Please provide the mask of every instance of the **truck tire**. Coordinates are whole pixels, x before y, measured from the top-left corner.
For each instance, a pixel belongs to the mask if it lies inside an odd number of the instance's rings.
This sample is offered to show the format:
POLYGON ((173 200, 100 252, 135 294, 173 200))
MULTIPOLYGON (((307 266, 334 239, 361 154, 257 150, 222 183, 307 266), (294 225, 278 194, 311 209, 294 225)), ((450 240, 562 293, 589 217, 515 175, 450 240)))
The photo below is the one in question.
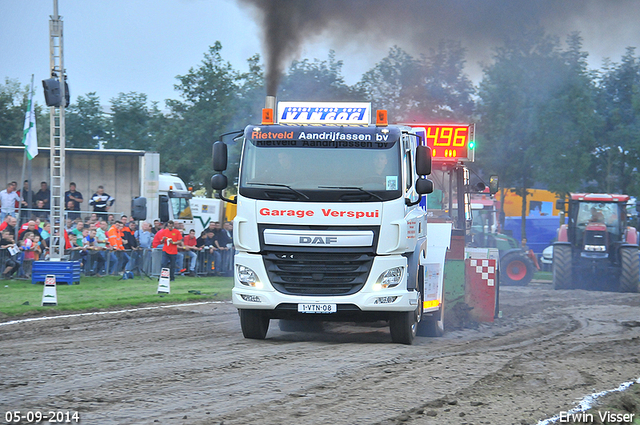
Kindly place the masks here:
POLYGON ((393 313, 389 321, 390 333, 393 342, 402 344, 411 345, 416 335, 418 323, 417 321, 419 313, 418 312, 418 307, 415 311, 407 312, 401 312, 393 313))
POLYGON ((625 292, 634 293, 638 292, 638 286, 640 279, 640 261, 638 253, 638 248, 634 247, 620 247, 620 257, 621 265, 619 287, 619 292, 625 292))
POLYGON ((526 286, 532 280, 534 273, 534 266, 530 259, 522 252, 510 252, 500 259, 500 266, 502 270, 501 276, 502 278, 502 284, 512 286, 526 286))
POLYGON ((239 312, 242 332, 244 337, 250 339, 265 339, 268 329, 270 320, 261 310, 252 310, 240 309, 239 312))
POLYGON ((427 316, 423 315, 422 320, 418 325, 417 334, 418 336, 429 337, 440 337, 444 335, 444 304, 442 304, 440 308, 440 312, 436 315, 432 317, 427 316))
POLYGON ((552 272, 553 274, 553 288, 557 290, 562 289, 573 289, 572 262, 572 250, 570 245, 554 245, 553 252, 552 272))

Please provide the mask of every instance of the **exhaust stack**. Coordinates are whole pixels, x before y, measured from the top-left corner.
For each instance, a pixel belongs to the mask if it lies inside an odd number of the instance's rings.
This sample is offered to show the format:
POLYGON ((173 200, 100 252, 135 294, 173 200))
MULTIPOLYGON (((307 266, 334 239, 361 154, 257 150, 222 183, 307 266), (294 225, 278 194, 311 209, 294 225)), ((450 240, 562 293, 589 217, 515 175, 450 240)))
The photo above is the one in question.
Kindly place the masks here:
POLYGON ((268 95, 265 100, 265 107, 262 111, 262 124, 265 125, 274 124, 274 118, 276 106, 276 97, 268 95))

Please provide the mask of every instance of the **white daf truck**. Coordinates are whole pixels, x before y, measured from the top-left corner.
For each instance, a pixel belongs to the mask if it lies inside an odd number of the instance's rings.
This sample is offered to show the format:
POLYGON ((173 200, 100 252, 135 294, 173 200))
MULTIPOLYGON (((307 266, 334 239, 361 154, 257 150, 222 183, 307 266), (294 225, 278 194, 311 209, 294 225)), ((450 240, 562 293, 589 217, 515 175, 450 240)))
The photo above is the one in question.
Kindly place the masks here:
MULTIPOLYGON (((239 311, 242 332, 245 338, 265 339, 271 319, 291 320, 388 321, 393 342, 411 344, 418 330, 438 336, 442 331, 443 290, 441 277, 430 277, 427 268, 426 212, 419 205, 422 196, 433 191, 433 183, 424 177, 431 172, 430 150, 412 128, 386 124, 386 111, 376 111, 376 124, 371 124, 371 106, 367 103, 323 103, 279 102, 276 115, 273 107, 263 110, 263 124, 248 126, 235 137, 242 142, 234 236, 235 245, 233 303, 239 311), (425 291, 426 280, 441 287, 425 291)), ((226 200, 221 191, 226 188, 227 145, 219 140, 213 147, 214 174, 211 185, 226 200)))

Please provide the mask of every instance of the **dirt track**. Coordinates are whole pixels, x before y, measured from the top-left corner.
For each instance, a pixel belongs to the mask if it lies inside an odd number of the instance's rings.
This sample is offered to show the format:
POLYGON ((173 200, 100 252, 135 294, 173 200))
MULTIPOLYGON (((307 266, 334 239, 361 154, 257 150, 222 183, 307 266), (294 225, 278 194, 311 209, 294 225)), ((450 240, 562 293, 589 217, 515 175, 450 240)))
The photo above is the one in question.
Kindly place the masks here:
POLYGON ((0 326, 0 411, 3 422, 6 410, 79 411, 82 424, 359 424, 532 424, 574 407, 578 399, 595 391, 608 390, 640 376, 640 294, 551 290, 548 285, 534 284, 526 288, 503 288, 500 295, 503 318, 479 328, 449 331, 444 338, 418 338, 414 346, 392 345, 386 325, 327 324, 323 333, 283 333, 273 320, 266 341, 243 340, 236 311, 230 304, 211 304, 97 316, 65 318, 0 326))

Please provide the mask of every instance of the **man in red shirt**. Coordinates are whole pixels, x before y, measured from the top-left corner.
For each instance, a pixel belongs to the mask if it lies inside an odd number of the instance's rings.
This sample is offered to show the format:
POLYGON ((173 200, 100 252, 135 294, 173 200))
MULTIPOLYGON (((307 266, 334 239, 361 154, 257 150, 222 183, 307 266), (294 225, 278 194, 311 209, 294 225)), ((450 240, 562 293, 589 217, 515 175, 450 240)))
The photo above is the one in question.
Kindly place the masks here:
POLYGON ((175 280, 175 270, 178 251, 178 247, 182 245, 182 235, 180 231, 174 228, 174 223, 171 219, 167 224, 166 228, 162 231, 161 242, 163 243, 162 252, 162 268, 169 266, 170 270, 170 279, 171 281, 175 280))
POLYGON ((202 247, 197 247, 197 239, 195 236, 195 230, 191 229, 188 235, 184 237, 183 242, 183 249, 190 258, 189 276, 196 276, 196 271, 198 252, 202 250, 202 247))

